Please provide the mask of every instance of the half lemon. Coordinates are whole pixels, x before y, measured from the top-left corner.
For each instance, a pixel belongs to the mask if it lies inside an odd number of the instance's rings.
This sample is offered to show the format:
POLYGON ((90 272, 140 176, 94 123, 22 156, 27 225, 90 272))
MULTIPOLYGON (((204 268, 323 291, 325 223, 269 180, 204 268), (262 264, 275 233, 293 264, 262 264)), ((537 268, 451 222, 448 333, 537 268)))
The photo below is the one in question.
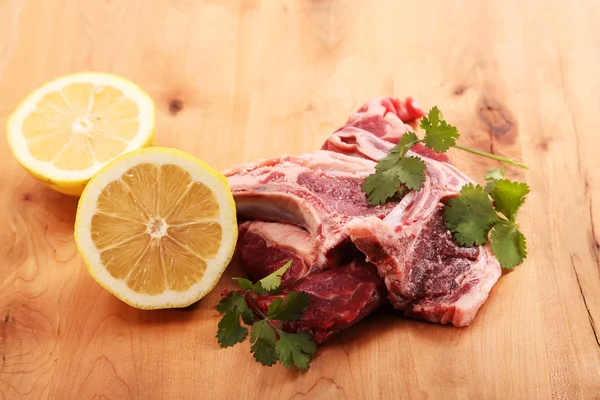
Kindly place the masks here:
POLYGON ((79 250, 92 277, 106 289, 125 302, 135 307, 145 309, 184 307, 195 302, 212 290, 232 257, 237 239, 237 230, 235 204, 226 178, 203 162, 179 150, 163 148, 148 148, 127 153, 109 164, 90 180, 81 197, 77 212, 74 235, 79 250))
POLYGON ((88 180, 105 165, 119 155, 129 151, 153 145, 155 138, 155 113, 153 100, 132 82, 112 74, 94 72, 68 75, 46 83, 28 96, 8 119, 7 128, 8 141, 13 153, 21 165, 35 177, 54 189, 68 195, 80 195, 88 180))

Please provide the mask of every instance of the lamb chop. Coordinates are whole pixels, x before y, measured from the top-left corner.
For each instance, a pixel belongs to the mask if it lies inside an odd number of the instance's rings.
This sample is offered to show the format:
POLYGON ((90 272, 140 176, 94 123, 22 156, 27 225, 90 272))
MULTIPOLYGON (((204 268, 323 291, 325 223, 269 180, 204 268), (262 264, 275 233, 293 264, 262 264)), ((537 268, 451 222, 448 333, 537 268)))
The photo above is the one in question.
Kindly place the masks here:
POLYGON ((225 172, 234 196, 238 215, 243 219, 283 222, 299 226, 307 230, 316 241, 317 249, 317 264, 319 268, 326 268, 335 264, 339 247, 350 241, 348 233, 343 227, 353 219, 371 216, 382 218, 393 210, 398 201, 374 207, 369 204, 361 190, 361 185, 365 177, 374 171, 374 162, 368 160, 327 151, 320 150, 313 153, 296 156, 284 156, 256 163, 246 164, 225 172))
MULTIPOLYGON (((469 325, 491 289, 501 274, 500 266, 488 247, 462 248, 456 244, 443 223, 442 210, 444 202, 451 197, 457 195, 462 185, 473 182, 459 170, 448 163, 435 162, 420 153, 427 166, 428 177, 422 191, 409 193, 398 206, 382 220, 369 218, 349 223, 346 228, 354 244, 366 255, 368 260, 378 265, 381 275, 385 277, 390 299, 394 307, 405 311, 405 315, 440 323, 451 323, 457 326, 469 325), (405 253, 401 261, 395 254, 399 251, 405 253), (421 237, 416 242, 413 237, 421 237), (425 296, 418 295, 426 292, 425 296)), ((378 139, 368 132, 355 130, 336 133, 326 141, 326 146, 330 149, 376 161, 388 154, 393 145, 378 139)))
POLYGON ((421 151, 409 155, 419 156, 427 164, 426 179, 423 189, 411 192, 400 201, 392 201, 383 206, 371 207, 360 187, 362 180, 374 171, 374 161, 387 154, 391 144, 377 137, 394 137, 388 133, 391 125, 406 132, 409 128, 390 107, 382 107, 385 111, 379 122, 370 114, 370 124, 359 124, 356 117, 350 119, 351 124, 335 133, 326 143, 323 150, 295 157, 282 157, 242 166, 227 172, 230 183, 241 217, 289 223, 302 227, 316 240, 317 264, 321 269, 332 266, 337 247, 345 245, 350 241, 376 266, 388 289, 388 297, 393 306, 408 316, 435 322, 465 326, 470 324, 500 275, 500 267, 487 246, 464 248, 455 243, 450 234, 445 228, 441 212, 444 202, 459 193, 461 186, 472 181, 441 157, 421 151), (359 126, 371 128, 374 132, 365 131, 359 126), (394 114, 401 122, 394 123, 394 114), (338 154, 334 150, 346 153, 338 154))
POLYGON ((244 267, 253 280, 260 280, 292 259, 292 263, 282 278, 282 291, 276 295, 263 295, 254 297, 250 305, 256 304, 265 314, 269 306, 277 297, 284 297, 292 291, 300 291, 309 295, 309 307, 303 314, 299 320, 287 322, 281 327, 288 332, 306 332, 312 336, 317 345, 344 329, 358 322, 378 308, 385 304, 386 290, 383 279, 379 277, 375 266, 366 262, 364 256, 355 249, 348 261, 344 262, 338 259, 333 268, 325 269, 317 266, 317 248, 315 239, 305 230, 294 225, 273 222, 249 221, 240 225, 240 237, 238 243, 238 250, 242 258, 244 267))

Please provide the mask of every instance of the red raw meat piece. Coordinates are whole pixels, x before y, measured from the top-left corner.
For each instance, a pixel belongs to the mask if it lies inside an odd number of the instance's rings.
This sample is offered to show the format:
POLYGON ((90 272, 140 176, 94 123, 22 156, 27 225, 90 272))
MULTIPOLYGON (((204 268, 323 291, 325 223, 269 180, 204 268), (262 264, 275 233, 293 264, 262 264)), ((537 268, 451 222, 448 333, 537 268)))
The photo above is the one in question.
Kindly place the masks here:
POLYGON ((309 306, 300 319, 283 323, 282 329, 287 332, 306 332, 312 336, 316 344, 320 344, 327 339, 361 320, 385 303, 386 289, 382 279, 378 276, 376 268, 372 265, 365 262, 363 258, 359 257, 350 263, 333 269, 310 275, 284 288, 282 292, 276 295, 257 296, 254 300, 263 313, 267 312, 269 305, 278 297, 284 297, 291 291, 300 291, 306 293, 309 297, 309 306))
POLYGON ((318 257, 318 250, 316 241, 307 231, 295 225, 280 223, 257 221, 248 221, 240 224, 237 249, 240 254, 245 270, 253 281, 257 281, 272 273, 292 259, 292 263, 282 278, 282 286, 285 287, 304 277, 321 269, 316 264, 318 257))

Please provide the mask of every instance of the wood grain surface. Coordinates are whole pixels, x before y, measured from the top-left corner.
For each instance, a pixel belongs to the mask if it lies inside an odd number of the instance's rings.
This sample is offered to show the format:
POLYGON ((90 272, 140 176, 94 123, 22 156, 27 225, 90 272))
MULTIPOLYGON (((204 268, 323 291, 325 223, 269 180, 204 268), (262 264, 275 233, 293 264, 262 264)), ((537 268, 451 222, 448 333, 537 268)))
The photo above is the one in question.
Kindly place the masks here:
MULTIPOLYGON (((173 0, 4 0, 0 2, 0 128, 21 99, 45 81, 67 73, 86 70, 115 72, 140 84, 157 102, 158 144, 183 149, 222 170, 242 161, 313 150, 365 100, 379 95, 415 96, 426 109, 437 104, 462 133, 461 144, 524 160, 531 168, 525 173, 513 171, 533 188, 519 221, 528 238, 529 256, 525 264, 501 278, 471 327, 460 329, 408 320, 390 312, 372 316, 320 348, 308 373, 254 363, 247 344, 221 351, 215 339, 219 292, 230 285, 228 277, 239 272, 234 262, 214 292, 187 309, 148 312, 132 309, 102 289, 86 273, 72 239, 77 200, 51 191, 27 175, 11 155, 5 140, 0 141, 0 398, 105 399, 373 399, 432 398, 581 399, 600 398, 600 118, 600 1, 482 1, 173 0)), ((454 163, 481 182, 485 170, 498 164, 456 151, 450 153, 454 163)))

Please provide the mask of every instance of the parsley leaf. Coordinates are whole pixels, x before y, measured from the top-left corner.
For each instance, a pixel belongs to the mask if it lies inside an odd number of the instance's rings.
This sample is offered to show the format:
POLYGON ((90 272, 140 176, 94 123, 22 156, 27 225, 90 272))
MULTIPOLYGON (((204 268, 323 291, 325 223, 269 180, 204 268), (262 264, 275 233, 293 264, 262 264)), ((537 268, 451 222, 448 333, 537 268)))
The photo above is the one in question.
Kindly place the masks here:
POLYGON ((281 284, 281 276, 288 270, 292 263, 292 260, 290 260, 277 270, 257 282, 255 286, 254 290, 256 290, 256 286, 258 286, 266 291, 271 292, 278 289, 281 284))
POLYGON ((504 179, 505 174, 504 167, 505 166, 502 166, 498 169, 494 169, 488 170, 488 171, 484 177, 484 178, 487 182, 486 187, 485 187, 487 192, 490 194, 497 180, 504 179))
POLYGON ((292 334, 283 332, 281 332, 275 348, 284 367, 289 368, 292 364, 301 369, 308 369, 311 359, 312 354, 316 351, 316 347, 310 336, 304 332, 292 334))
POLYGON ((426 116, 421 119, 420 126, 426 133, 424 137, 424 143, 428 148, 432 149, 436 152, 446 152, 450 147, 454 147, 459 136, 457 128, 448 124, 443 118, 440 111, 437 107, 433 107, 426 116))
POLYGON ((247 334, 247 329, 240 324, 240 315, 238 311, 232 310, 226 312, 218 324, 217 338, 220 345, 223 348, 232 346, 244 340, 247 334))
POLYGON ((275 338, 275 333, 268 324, 268 320, 262 320, 253 324, 250 336, 251 347, 251 351, 255 359, 263 365, 268 366, 272 366, 277 362, 278 356, 275 350, 276 339, 275 338))
POLYGON ((504 179, 504 169, 502 166, 501 168, 488 170, 488 171, 484 177, 485 181, 495 181, 497 180, 504 179))
POLYGON ((222 314, 226 314, 228 312, 236 312, 241 315, 245 323, 251 323, 253 320, 253 313, 248 306, 244 295, 236 292, 230 292, 227 296, 221 299, 217 307, 217 311, 222 314))
POLYGON ((367 193, 368 199, 372 205, 384 204, 387 200, 395 195, 397 190, 400 185, 400 179, 394 170, 388 170, 369 175, 362 184, 362 191, 367 193))
POLYGON ((237 277, 231 278, 236 281, 243 291, 244 290, 248 290, 252 289, 253 285, 253 284, 250 280, 243 278, 237 277))
POLYGON ((496 210, 504 215, 509 221, 514 221, 518 210, 525 200, 525 196, 530 192, 529 186, 524 183, 514 182, 506 179, 502 179, 495 182, 490 194, 494 202, 494 206, 496 210))
POLYGON ((488 195, 483 187, 479 185, 475 186, 468 184, 462 187, 460 195, 450 200, 444 211, 444 218, 447 228, 455 233, 455 239, 460 245, 465 246, 481 245, 487 242, 488 238, 488 234, 493 225, 501 220, 492 207, 488 195))
POLYGON ((420 142, 415 132, 407 131, 409 132, 405 132, 399 141, 397 146, 392 149, 391 152, 392 154, 396 154, 400 157, 403 157, 414 144, 420 142))
POLYGON ((421 188, 425 179, 424 172, 426 165, 420 158, 412 156, 410 157, 405 157, 409 149, 415 144, 421 142, 415 132, 406 132, 402 136, 397 145, 390 150, 390 154, 379 160, 375 167, 376 172, 366 177, 362 185, 362 191, 366 193, 369 201, 372 205, 377 205, 384 204, 386 201, 395 196, 401 197, 405 195, 408 190, 417 190, 421 188))
POLYGON ((390 154, 383 158, 379 160, 378 164, 375 167, 376 171, 379 171, 384 172, 390 170, 392 170, 400 160, 402 156, 399 155, 399 153, 390 153, 390 154))
POLYGON ((406 185, 406 187, 412 190, 422 189, 425 178, 423 172, 426 168, 425 163, 420 158, 412 156, 413 157, 404 158, 400 159, 398 167, 396 170, 398 177, 402 183, 406 185))
POLYGON ((444 211, 444 217, 446 228, 452 231, 457 242, 462 245, 468 246, 486 244, 489 236, 492 250, 502 267, 509 269, 523 262, 527 255, 525 237, 519 230, 515 220, 517 212, 530 190, 527 184, 501 179, 494 182, 490 195, 479 185, 475 186, 471 184, 465 185, 461 190, 460 195, 450 200, 444 211), (494 208, 493 209, 489 197, 493 199, 494 208))
POLYGON ((363 183, 362 190, 367 193, 367 197, 372 205, 382 204, 395 195, 400 187, 404 186, 409 189, 416 190, 422 188, 425 178, 424 171, 426 167, 425 163, 419 158, 414 156, 397 158, 397 154, 391 154, 381 160, 376 167, 376 173, 368 176, 363 183))
POLYGON ((301 292, 293 291, 287 295, 284 302, 280 297, 276 299, 268 306, 268 317, 275 320, 284 321, 298 320, 307 307, 309 299, 307 294, 301 292))
POLYGON ((493 251, 501 265, 502 268, 510 269, 523 262, 527 255, 526 246, 526 241, 524 235, 518 230, 518 226, 516 224, 505 221, 495 225, 495 226, 491 233, 491 246, 493 251))
POLYGON ((294 365, 302 369, 307 369, 316 346, 310 335, 306 333, 289 333, 282 330, 281 323, 272 321, 290 321, 300 319, 308 305, 309 299, 308 295, 302 292, 292 291, 285 295, 279 295, 271 302, 266 313, 257 305, 256 296, 261 296, 278 290, 281 284, 281 277, 292 264, 292 259, 280 268, 266 277, 255 283, 243 278, 233 278, 245 292, 230 292, 226 297, 222 298, 217 306, 217 311, 224 315, 219 322, 216 336, 221 347, 226 348, 234 345, 244 340, 248 333, 248 329, 240 324, 240 316, 245 324, 252 325, 250 336, 251 352, 256 360, 262 364, 268 366, 274 365, 279 359, 286 368, 294 365))
POLYGON ((369 201, 372 205, 381 205, 396 195, 401 196, 406 194, 407 190, 418 190, 422 188, 425 177, 424 173, 426 166, 422 159, 414 156, 406 157, 407 153, 414 144, 424 142, 426 146, 437 152, 445 152, 449 147, 454 146, 459 135, 457 129, 444 121, 438 108, 434 107, 427 116, 422 119, 420 125, 425 131, 425 136, 423 140, 419 139, 415 132, 405 132, 396 146, 390 150, 390 154, 379 160, 375 168, 376 172, 365 178, 361 190, 366 193, 369 201))

